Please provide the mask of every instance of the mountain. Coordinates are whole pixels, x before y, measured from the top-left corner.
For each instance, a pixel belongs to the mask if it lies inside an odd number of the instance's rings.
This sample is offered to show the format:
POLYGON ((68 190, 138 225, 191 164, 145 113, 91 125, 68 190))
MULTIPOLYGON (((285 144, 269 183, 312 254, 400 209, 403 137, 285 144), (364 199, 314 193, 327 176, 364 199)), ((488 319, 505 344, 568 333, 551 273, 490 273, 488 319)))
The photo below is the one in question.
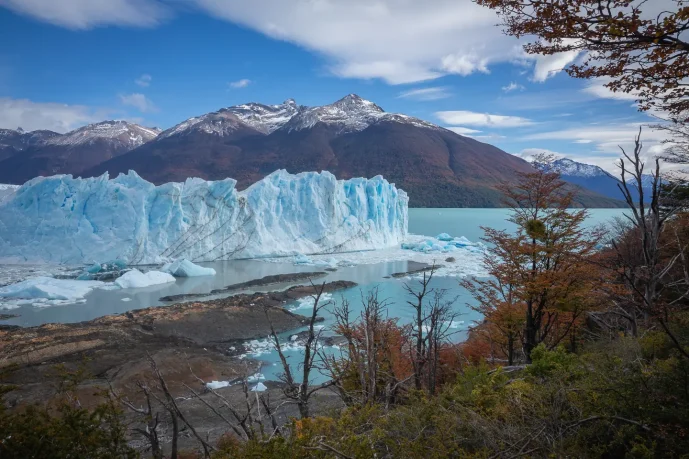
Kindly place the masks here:
POLYGON ((5 129, 0 129, 0 161, 8 158, 30 147, 42 144, 50 138, 61 135, 55 132, 46 130, 39 130, 26 133, 23 129, 19 128, 17 130, 5 129))
MULTIPOLYGON (((237 180, 239 189, 243 189, 278 169, 285 169, 292 173, 329 170, 340 179, 381 175, 409 193, 412 207, 500 207, 502 197, 496 186, 503 181, 514 181, 515 172, 533 171, 527 162, 495 147, 455 133, 417 118, 385 112, 380 106, 351 94, 331 104, 317 107, 301 106, 291 99, 277 105, 251 103, 226 108, 187 120, 163 132, 153 140, 129 152, 104 162, 83 172, 84 176, 98 176, 108 171, 112 176, 134 170, 143 177, 157 184, 173 181, 182 181, 191 175, 214 181, 231 176, 237 180)), ((583 189, 578 189, 578 204, 593 207, 619 207, 622 203, 583 189)))
MULTIPOLYGON (((562 179, 567 182, 580 186, 610 198, 623 200, 624 197, 618 185, 622 184, 621 180, 597 166, 578 162, 572 160, 567 158, 562 158, 547 164, 534 162, 533 165, 538 168, 546 168, 560 173, 562 179)), ((646 200, 650 196, 652 185, 652 176, 648 175, 643 175, 642 186, 646 200)), ((627 182, 630 187, 630 191, 635 194, 636 185, 632 179, 627 178, 627 182)))
POLYGON ((60 134, 49 131, 35 131, 26 133, 21 130, 0 130, 0 183, 10 183, 21 184, 35 176, 67 173, 72 174, 79 174, 86 169, 118 156, 144 144, 157 136, 161 130, 148 128, 124 121, 106 121, 85 126, 65 134, 60 134))
POLYGON ((548 164, 533 162, 534 166, 540 169, 546 168, 559 173, 564 181, 580 186, 610 198, 619 199, 623 199, 623 196, 618 187, 621 181, 598 166, 577 162, 567 158, 561 158, 548 164))

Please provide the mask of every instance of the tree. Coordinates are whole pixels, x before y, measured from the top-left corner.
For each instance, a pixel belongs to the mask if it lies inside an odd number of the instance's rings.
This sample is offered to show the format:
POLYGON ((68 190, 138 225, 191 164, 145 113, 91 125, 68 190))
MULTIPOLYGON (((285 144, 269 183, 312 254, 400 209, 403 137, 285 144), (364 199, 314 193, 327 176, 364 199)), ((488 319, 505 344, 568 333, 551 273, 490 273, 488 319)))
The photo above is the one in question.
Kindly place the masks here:
POLYGON ((620 161, 621 180, 620 187, 629 208, 629 227, 623 235, 612 243, 616 255, 612 266, 615 276, 621 279, 623 286, 622 292, 626 301, 620 301, 618 297, 612 297, 612 302, 617 308, 616 313, 628 319, 635 336, 639 317, 647 328, 654 322, 667 334, 681 355, 689 359, 689 352, 672 329, 672 321, 677 312, 685 311, 689 302, 689 245, 686 241, 686 236, 680 233, 685 226, 685 218, 676 216, 683 207, 676 199, 662 200, 664 191, 672 197, 675 192, 672 183, 669 190, 662 184, 660 173, 660 161, 656 157, 651 175, 650 197, 646 195, 643 185, 645 165, 641 158, 642 145, 641 130, 636 138, 634 152, 628 153, 622 148, 623 157, 620 161))
POLYGON ((333 356, 324 359, 343 401, 348 404, 363 405, 382 403, 387 408, 397 403, 405 383, 413 378, 415 374, 410 357, 413 353, 410 339, 412 327, 400 327, 395 319, 388 318, 388 301, 379 299, 378 289, 374 288, 361 298, 362 310, 358 318, 354 317, 349 303, 345 298, 335 308, 333 312, 336 320, 335 331, 346 339, 347 349, 341 357, 333 356))
POLYGON ((410 328, 410 359, 413 365, 415 386, 416 390, 422 390, 425 386, 431 394, 435 393, 441 353, 443 347, 452 334, 451 327, 458 314, 454 312, 452 308, 454 301, 445 299, 447 291, 435 289, 430 287, 436 268, 434 264, 428 272, 423 273, 422 278, 418 281, 419 289, 415 289, 412 285, 405 284, 406 293, 414 299, 406 303, 414 309, 414 319, 410 328), (426 299, 430 297, 430 302, 426 299))
POLYGON ((684 123, 689 105, 689 84, 686 80, 689 75, 689 43, 686 33, 689 29, 689 6, 686 0, 649 1, 641 0, 476 0, 477 3, 495 9, 501 18, 506 34, 518 37, 535 35, 538 39, 525 45, 524 49, 529 54, 586 53, 582 62, 570 66, 565 70, 572 76, 579 78, 604 77, 606 87, 612 91, 633 94, 638 98, 642 111, 654 108, 667 111, 673 121, 684 123))
POLYGON ((588 214, 585 210, 570 210, 574 193, 566 191, 558 174, 543 168, 537 172, 520 174, 518 183, 514 186, 505 184, 501 188, 512 211, 509 221, 517 225, 516 233, 483 228, 489 247, 484 258, 490 278, 465 280, 463 284, 472 294, 478 303, 477 307, 504 337, 510 364, 514 361, 514 339, 521 335, 524 359, 530 363, 532 350, 541 342, 547 342, 551 348, 568 336, 573 337, 576 322, 582 319, 582 313, 593 306, 590 294, 597 279, 589 262, 601 239, 600 231, 585 231, 582 226, 588 214))
POLYGON ((322 330, 317 330, 316 325, 318 314, 322 309, 331 303, 320 301, 325 290, 325 282, 318 287, 312 283, 314 305, 309 319, 306 340, 304 346, 304 353, 303 360, 300 365, 302 370, 301 381, 295 378, 294 372, 283 352, 280 340, 269 317, 267 308, 264 313, 270 325, 270 337, 279 356, 284 373, 280 376, 285 385, 283 391, 286 397, 294 401, 297 405, 302 419, 310 417, 309 404, 310 397, 316 392, 333 385, 337 382, 336 378, 316 386, 309 386, 311 373, 315 367, 322 330))

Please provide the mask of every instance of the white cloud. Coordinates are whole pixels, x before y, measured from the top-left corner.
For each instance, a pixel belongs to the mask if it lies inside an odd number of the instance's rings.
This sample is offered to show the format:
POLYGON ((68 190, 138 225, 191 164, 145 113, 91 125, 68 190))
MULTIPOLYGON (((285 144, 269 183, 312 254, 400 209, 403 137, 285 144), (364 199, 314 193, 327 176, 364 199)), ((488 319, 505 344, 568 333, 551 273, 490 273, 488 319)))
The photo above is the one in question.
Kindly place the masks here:
POLYGON ((576 50, 551 55, 537 56, 532 80, 536 82, 544 82, 549 78, 554 76, 574 61, 580 53, 580 51, 576 50))
POLYGON ((135 80, 136 84, 142 87, 146 87, 150 86, 152 79, 151 75, 147 74, 143 74, 140 77, 135 80))
POLYGON ((481 126, 485 126, 501 128, 511 128, 531 125, 535 124, 532 120, 516 116, 508 116, 474 112, 468 111, 439 111, 434 114, 445 123, 458 125, 481 126))
POLYGON ((636 101, 638 97, 637 93, 633 92, 628 93, 622 92, 614 92, 604 86, 610 79, 604 78, 597 78, 587 82, 586 87, 582 90, 584 93, 592 95, 598 98, 629 101, 636 101))
POLYGON ((99 121, 108 116, 109 112, 105 110, 100 110, 80 105, 71 105, 55 103, 41 103, 23 99, 0 98, 0 128, 15 129, 20 126, 27 131, 43 129, 62 133, 72 130, 85 124, 99 121))
POLYGON ((574 143, 581 144, 589 144, 593 142, 593 140, 589 139, 578 139, 574 141, 574 143))
POLYGON ((461 135, 467 136, 471 136, 471 134, 475 134, 483 131, 463 127, 459 126, 446 126, 445 129, 447 129, 461 135))
POLYGON ((515 82, 512 82, 508 85, 501 88, 505 92, 511 92, 517 90, 521 91, 526 90, 524 86, 515 82))
POLYGON ((252 83, 251 80, 247 79, 242 79, 232 82, 230 82, 229 85, 230 87, 235 89, 244 88, 248 86, 248 85, 252 83))
POLYGON ((400 93, 398 97, 423 101, 430 101, 444 99, 450 97, 451 93, 449 92, 447 87, 430 87, 428 88, 424 88, 414 89, 406 91, 400 93))
POLYGON ((153 112, 157 112, 158 108, 154 105, 152 101, 143 94, 139 93, 132 93, 134 94, 119 95, 120 100, 123 105, 131 106, 137 108, 140 112, 144 113, 153 112))
POLYGON ((0 0, 0 6, 10 9, 19 14, 30 16, 41 21, 71 29, 89 29, 100 26, 117 25, 123 26, 146 27, 157 25, 162 20, 168 16, 168 10, 163 4, 156 0, 0 0))
POLYGON ((490 73, 487 67, 488 59, 479 57, 471 54, 462 54, 458 53, 443 57, 441 64, 442 70, 452 74, 458 74, 464 76, 470 75, 475 72, 490 73))
POLYGON ((493 10, 475 4, 472 0, 435 0, 431 2, 418 2, 406 0, 353 0, 343 1, 321 0, 254 0, 250 2, 217 0, 195 0, 200 7, 213 16, 256 30, 273 38, 293 43, 325 56, 328 61, 328 68, 334 75, 367 79, 380 78, 391 84, 407 83, 428 80, 452 73, 466 75, 477 72, 487 72, 490 64, 510 61, 522 53, 518 39, 504 35, 496 25, 499 21, 493 10))

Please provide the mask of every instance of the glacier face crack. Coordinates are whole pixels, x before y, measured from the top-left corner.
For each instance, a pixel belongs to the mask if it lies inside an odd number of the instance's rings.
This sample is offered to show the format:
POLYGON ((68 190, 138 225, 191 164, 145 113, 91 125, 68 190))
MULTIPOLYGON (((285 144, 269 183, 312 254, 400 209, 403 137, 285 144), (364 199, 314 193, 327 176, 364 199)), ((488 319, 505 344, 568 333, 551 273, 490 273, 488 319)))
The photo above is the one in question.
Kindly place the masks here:
POLYGON ((0 203, 0 262, 43 262, 71 264, 101 262, 118 259, 131 264, 159 263, 175 258, 184 258, 197 262, 226 259, 286 256, 301 253, 329 253, 376 249, 400 244, 407 234, 408 200, 407 194, 379 176, 369 179, 357 178, 339 182, 330 172, 292 174, 280 169, 241 192, 235 189, 236 180, 206 181, 198 178, 155 186, 131 171, 112 179, 106 175, 85 179, 62 175, 32 179, 0 203))

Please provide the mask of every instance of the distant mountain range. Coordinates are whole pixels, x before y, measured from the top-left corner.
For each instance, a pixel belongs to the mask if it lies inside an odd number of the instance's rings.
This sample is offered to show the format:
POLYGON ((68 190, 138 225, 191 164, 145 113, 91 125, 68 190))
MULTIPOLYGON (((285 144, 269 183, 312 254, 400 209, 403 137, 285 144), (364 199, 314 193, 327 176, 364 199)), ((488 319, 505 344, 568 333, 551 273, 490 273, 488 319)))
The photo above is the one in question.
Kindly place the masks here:
POLYGON ((43 175, 68 174, 81 175, 87 169, 132 150, 157 137, 161 130, 148 128, 124 121, 105 121, 99 123, 88 125, 65 134, 60 134, 50 131, 29 131, 0 129, 0 183, 21 184, 34 177, 43 175))
MULTIPOLYGON (((547 164, 533 162, 534 167, 541 169, 545 168, 560 173, 562 180, 614 199, 624 200, 624 197, 618 185, 622 183, 620 179, 607 172, 598 166, 577 162, 567 158, 562 158, 547 164)), ((643 186, 645 196, 650 196, 650 190, 652 183, 652 177, 649 175, 644 175, 643 186)), ((635 194, 636 184, 631 182, 628 178, 627 182, 633 194, 635 194)))
MULTIPOLYGON (((388 113, 374 103, 351 94, 329 105, 314 107, 300 106, 292 98, 279 105, 249 103, 230 107, 189 119, 163 132, 122 121, 109 121, 87 126, 63 135, 46 131, 26 132, 0 130, 0 183, 22 183, 35 176, 65 173, 87 177, 109 172, 113 176, 131 169, 153 183, 183 180, 193 176, 212 180, 231 177, 237 180, 241 190, 279 168, 293 172, 328 170, 341 179, 381 175, 409 193, 411 207, 497 207, 502 205, 502 196, 496 187, 499 183, 514 181, 517 172, 533 171, 529 163, 495 147, 461 135, 420 119, 400 114, 388 113)), ((577 204, 589 207, 620 207, 624 203, 580 186, 577 190, 577 204)))

